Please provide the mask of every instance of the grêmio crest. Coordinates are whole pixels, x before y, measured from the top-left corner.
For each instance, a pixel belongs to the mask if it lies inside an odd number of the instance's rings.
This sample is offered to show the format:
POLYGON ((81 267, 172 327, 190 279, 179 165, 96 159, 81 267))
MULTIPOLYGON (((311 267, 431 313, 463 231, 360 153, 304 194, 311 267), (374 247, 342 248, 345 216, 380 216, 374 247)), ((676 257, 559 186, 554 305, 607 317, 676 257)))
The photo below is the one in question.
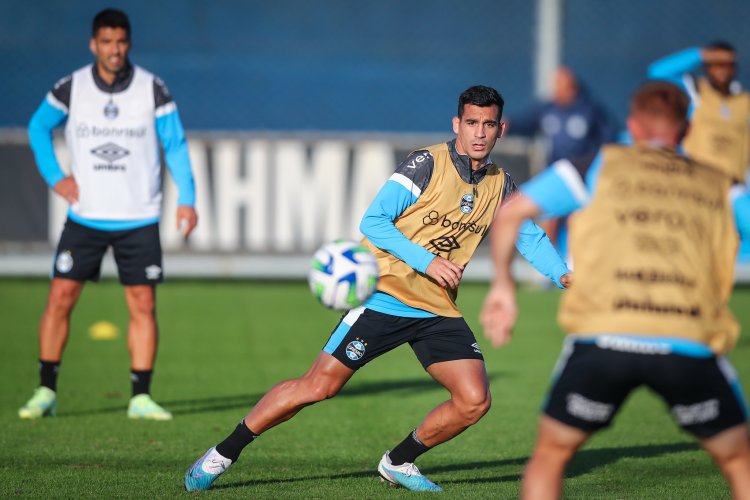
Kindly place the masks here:
POLYGON ((460 211, 467 214, 471 213, 474 207, 474 195, 469 193, 462 195, 460 203, 460 211))

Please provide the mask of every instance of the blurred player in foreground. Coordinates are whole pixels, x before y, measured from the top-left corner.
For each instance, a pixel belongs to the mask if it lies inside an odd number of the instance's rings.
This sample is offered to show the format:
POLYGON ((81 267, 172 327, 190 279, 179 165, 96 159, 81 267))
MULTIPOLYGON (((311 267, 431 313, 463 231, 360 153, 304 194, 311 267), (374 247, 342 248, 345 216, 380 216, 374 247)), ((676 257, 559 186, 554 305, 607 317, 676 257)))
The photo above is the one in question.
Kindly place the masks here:
MULTIPOLYGON (((442 491, 441 487, 428 480, 413 463, 419 455, 456 436, 478 421, 490 409, 490 392, 483 357, 474 336, 454 302, 463 271, 480 242, 484 240, 498 204, 516 189, 508 174, 490 161, 489 155, 503 131, 502 114, 504 101, 495 89, 477 85, 466 90, 459 98, 458 113, 453 119, 454 140, 416 151, 400 164, 368 209, 360 226, 366 244, 378 260, 380 275, 377 291, 363 306, 349 311, 338 324, 310 369, 301 377, 279 383, 267 393, 224 441, 211 448, 186 471, 183 482, 187 490, 206 490, 238 458, 243 448, 259 435, 296 415, 303 408, 336 395, 360 367, 397 347, 409 343, 427 373, 450 392, 450 398, 432 410, 415 430, 391 451, 384 454, 377 468, 382 479, 415 491, 442 491)), ((537 269, 560 285, 560 280, 566 281, 568 270, 541 229, 529 222, 520 231, 518 249, 537 269)))
POLYGON ((173 415, 151 399, 150 386, 157 347, 158 332, 155 311, 155 284, 163 281, 161 249, 158 224, 162 202, 159 140, 163 144, 166 162, 179 190, 177 220, 186 237, 196 225, 193 180, 183 128, 174 102, 162 81, 129 61, 130 24, 126 13, 108 8, 95 15, 89 47, 96 60, 59 81, 42 102, 29 123, 29 139, 40 172, 47 184, 71 205, 58 246, 47 305, 40 323, 40 384, 33 396, 19 411, 20 418, 32 419, 55 414, 57 374, 69 331, 70 315, 87 280, 98 281, 102 259, 108 247, 112 246, 129 312, 128 344, 131 360, 132 397, 128 409, 128 417, 136 419, 169 420, 173 415), (72 162, 70 176, 63 172, 53 152, 52 130, 66 121, 65 135, 72 162))
POLYGON ((515 229, 527 218, 541 214, 566 215, 580 209, 571 219, 571 252, 576 265, 574 282, 562 299, 558 319, 567 337, 542 416, 535 450, 527 466, 522 485, 522 497, 532 499, 559 498, 566 464, 592 433, 608 426, 630 391, 645 384, 665 400, 678 424, 696 437, 721 468, 736 498, 750 498, 750 445, 746 423, 746 407, 736 374, 724 354, 736 344, 740 328, 726 305, 732 289, 737 238, 729 198, 731 179, 727 174, 679 155, 675 150, 687 128, 688 97, 674 84, 654 81, 639 88, 633 96, 627 125, 635 143, 631 146, 604 146, 583 179, 574 165, 563 160, 522 186, 519 194, 499 211, 491 238, 496 274, 480 317, 486 334, 495 346, 507 343, 516 315, 516 302, 509 268, 515 229))

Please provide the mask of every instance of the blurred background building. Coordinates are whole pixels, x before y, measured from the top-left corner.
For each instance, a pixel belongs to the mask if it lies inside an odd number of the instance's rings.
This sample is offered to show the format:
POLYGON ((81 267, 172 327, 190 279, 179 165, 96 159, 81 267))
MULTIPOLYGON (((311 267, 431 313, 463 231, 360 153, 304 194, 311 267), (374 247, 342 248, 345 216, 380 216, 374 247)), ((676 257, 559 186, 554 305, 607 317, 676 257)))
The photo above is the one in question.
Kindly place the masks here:
MULTIPOLYGON (((0 19, 0 211, 0 274, 48 275, 52 259, 50 242, 55 242, 65 216, 65 206, 53 198, 36 170, 26 138, 25 125, 47 91, 60 78, 91 61, 88 44, 92 16, 108 5, 127 11, 133 27, 132 61, 163 77, 176 101, 188 133, 198 192, 199 228, 186 244, 173 229, 172 210, 164 210, 165 265, 170 276, 300 276, 310 254, 321 242, 338 237, 357 237, 358 219, 397 161, 413 148, 449 139, 458 94, 468 86, 481 83, 499 88, 506 100, 506 115, 517 113, 549 95, 551 74, 560 63, 569 66, 621 125, 630 91, 646 78, 647 65, 665 54, 721 38, 737 46, 741 81, 750 62, 749 2, 738 0, 633 0, 626 2, 575 0, 383 0, 376 2, 337 0, 272 2, 232 0, 40 1, 3 3, 0 19)), ((544 145, 532 139, 511 137, 498 143, 493 159, 509 169, 519 183, 544 165, 544 145)), ((487 277, 487 259, 467 268, 467 276, 487 277)), ((167 180, 165 203, 174 205, 174 192, 167 180)), ((60 158, 65 159, 64 145, 58 140, 60 158)))

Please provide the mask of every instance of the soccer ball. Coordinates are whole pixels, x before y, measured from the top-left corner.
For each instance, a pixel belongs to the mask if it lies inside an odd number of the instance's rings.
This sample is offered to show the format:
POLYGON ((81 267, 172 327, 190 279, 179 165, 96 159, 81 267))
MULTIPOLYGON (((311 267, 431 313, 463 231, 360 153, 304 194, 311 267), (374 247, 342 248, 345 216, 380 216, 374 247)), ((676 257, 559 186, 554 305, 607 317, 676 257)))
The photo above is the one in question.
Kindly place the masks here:
POLYGON ((325 244, 316 251, 312 260, 308 274, 308 282, 312 293, 323 305, 329 308, 339 310, 348 310, 359 306, 367 300, 373 293, 377 284, 379 271, 376 259, 365 246, 355 241, 343 240, 336 241, 325 244))

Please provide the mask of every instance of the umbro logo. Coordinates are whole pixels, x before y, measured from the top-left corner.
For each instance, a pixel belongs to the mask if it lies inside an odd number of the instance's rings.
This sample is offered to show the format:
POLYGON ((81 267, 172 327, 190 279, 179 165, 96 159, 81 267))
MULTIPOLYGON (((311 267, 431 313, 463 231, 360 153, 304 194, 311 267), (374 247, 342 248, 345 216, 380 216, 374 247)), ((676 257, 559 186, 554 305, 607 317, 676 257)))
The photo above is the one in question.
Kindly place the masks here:
POLYGON ((130 153, 128 150, 111 142, 109 142, 91 150, 92 154, 104 160, 109 163, 112 163, 129 155, 130 153))
POLYGON ((159 279, 160 275, 161 275, 162 271, 161 267, 156 265, 151 265, 145 268, 146 278, 149 280, 155 280, 159 279))
POLYGON ((444 236, 430 240, 431 245, 440 252, 450 252, 453 250, 460 248, 460 244, 455 236, 444 236))

